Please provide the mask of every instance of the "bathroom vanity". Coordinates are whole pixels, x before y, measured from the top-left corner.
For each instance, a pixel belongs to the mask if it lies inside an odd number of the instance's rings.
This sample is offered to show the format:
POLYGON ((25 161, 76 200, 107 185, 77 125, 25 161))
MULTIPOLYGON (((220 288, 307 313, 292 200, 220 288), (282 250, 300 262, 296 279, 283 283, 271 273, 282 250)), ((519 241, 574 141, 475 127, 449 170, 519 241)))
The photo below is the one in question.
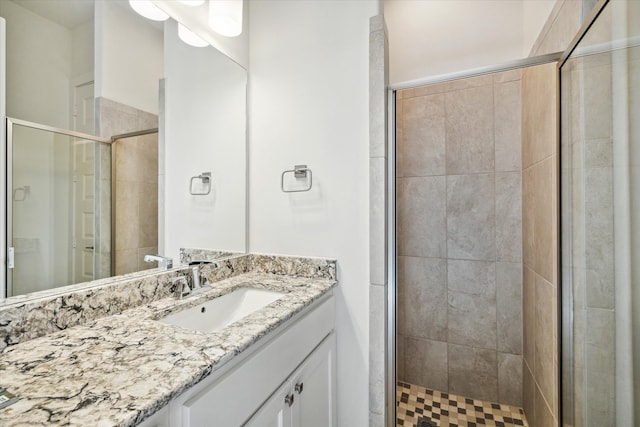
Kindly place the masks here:
POLYGON ((0 354, 0 386, 21 398, 18 402, 0 411, 0 425, 7 426, 30 424, 122 426, 164 426, 242 425, 255 426, 280 425, 335 426, 335 312, 333 290, 336 284, 336 261, 256 255, 244 255, 198 267, 208 283, 203 292, 180 299, 175 298, 175 283, 182 276, 189 278, 190 268, 179 268, 143 278, 138 277, 95 288, 45 298, 25 304, 0 304, 0 339, 9 344, 0 354), (34 304, 41 305, 31 330, 44 331, 53 324, 69 322, 66 306, 87 307, 84 320, 57 332, 43 334, 36 338, 25 336, 29 315, 35 311, 34 304), (121 307, 120 312, 100 316, 90 310, 100 304, 121 307), (154 277, 157 298, 148 293, 141 304, 127 306, 126 300, 140 302, 141 289, 152 289, 154 277), (188 314, 180 327, 176 325, 176 314, 188 314), (223 322, 203 333, 203 323, 223 322), (224 302, 224 307, 209 304, 217 299, 224 302), (227 319, 210 317, 212 310, 227 319), (248 314, 243 312, 245 301, 250 307, 248 314))

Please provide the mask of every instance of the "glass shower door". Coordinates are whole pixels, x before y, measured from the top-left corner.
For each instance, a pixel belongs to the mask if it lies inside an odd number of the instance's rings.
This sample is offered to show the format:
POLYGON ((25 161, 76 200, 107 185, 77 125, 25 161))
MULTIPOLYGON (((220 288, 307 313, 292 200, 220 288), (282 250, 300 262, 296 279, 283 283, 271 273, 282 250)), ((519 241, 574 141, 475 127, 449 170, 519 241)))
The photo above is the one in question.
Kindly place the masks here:
POLYGON ((80 137, 70 132, 42 127, 24 122, 9 120, 8 125, 9 154, 8 181, 8 225, 7 229, 9 252, 13 251, 13 267, 7 270, 7 296, 14 296, 95 279, 96 254, 99 222, 95 219, 100 199, 95 196, 103 191, 96 186, 96 171, 100 169, 98 153, 100 142, 80 137))
POLYGON ((561 68, 561 140, 562 322, 563 359, 562 364, 562 400, 563 426, 632 426, 640 422, 640 238, 640 69, 640 1, 610 1, 602 10, 561 68))

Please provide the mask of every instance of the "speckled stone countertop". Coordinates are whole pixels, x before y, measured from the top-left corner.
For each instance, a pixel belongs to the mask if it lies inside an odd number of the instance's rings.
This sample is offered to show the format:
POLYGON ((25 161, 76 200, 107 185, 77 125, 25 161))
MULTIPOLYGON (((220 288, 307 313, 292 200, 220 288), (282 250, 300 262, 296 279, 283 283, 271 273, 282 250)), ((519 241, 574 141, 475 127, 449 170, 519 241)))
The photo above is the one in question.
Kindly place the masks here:
POLYGON ((0 354, 0 385, 21 398, 18 402, 0 411, 0 426, 48 425, 85 426, 131 426, 137 424, 164 406, 172 399, 197 383, 328 292, 336 285, 334 260, 329 274, 317 274, 319 260, 310 266, 293 258, 283 264, 277 257, 253 256, 251 271, 213 282, 209 291, 180 300, 167 297, 105 317, 7 347, 0 354), (155 320, 182 309, 193 306, 241 287, 250 287, 284 292, 285 296, 218 332, 204 334, 161 323, 155 320), (282 270, 301 269, 308 269, 306 276, 283 274, 282 270))

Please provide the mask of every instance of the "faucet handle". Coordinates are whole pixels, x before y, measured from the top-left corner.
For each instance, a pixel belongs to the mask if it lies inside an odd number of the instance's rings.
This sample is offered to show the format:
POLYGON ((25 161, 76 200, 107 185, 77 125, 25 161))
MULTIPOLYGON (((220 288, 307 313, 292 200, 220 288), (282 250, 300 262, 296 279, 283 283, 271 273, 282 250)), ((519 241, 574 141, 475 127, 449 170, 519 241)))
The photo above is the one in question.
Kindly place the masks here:
POLYGON ((171 278, 171 282, 178 285, 175 293, 176 299, 181 299, 185 296, 189 295, 193 291, 189 286, 186 276, 177 276, 179 277, 171 278))

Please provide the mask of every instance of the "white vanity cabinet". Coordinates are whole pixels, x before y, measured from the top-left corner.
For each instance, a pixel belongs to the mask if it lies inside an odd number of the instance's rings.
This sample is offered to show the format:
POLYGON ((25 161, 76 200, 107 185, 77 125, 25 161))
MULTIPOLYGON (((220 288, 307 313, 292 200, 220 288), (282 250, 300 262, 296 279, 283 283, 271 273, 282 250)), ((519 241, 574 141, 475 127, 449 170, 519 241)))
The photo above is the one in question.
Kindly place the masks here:
POLYGON ((303 363, 271 397, 244 426, 248 427, 331 427, 336 425, 334 392, 335 384, 335 334, 331 333, 313 352, 303 363))
POLYGON ((170 427, 237 426, 247 425, 260 426, 335 426, 335 335, 333 331, 335 322, 335 304, 332 290, 327 295, 279 327, 205 379, 169 403, 169 423, 170 427), (291 407, 284 400, 292 394, 293 398, 291 407), (296 391, 296 384, 302 384, 298 388, 300 392, 296 391))

